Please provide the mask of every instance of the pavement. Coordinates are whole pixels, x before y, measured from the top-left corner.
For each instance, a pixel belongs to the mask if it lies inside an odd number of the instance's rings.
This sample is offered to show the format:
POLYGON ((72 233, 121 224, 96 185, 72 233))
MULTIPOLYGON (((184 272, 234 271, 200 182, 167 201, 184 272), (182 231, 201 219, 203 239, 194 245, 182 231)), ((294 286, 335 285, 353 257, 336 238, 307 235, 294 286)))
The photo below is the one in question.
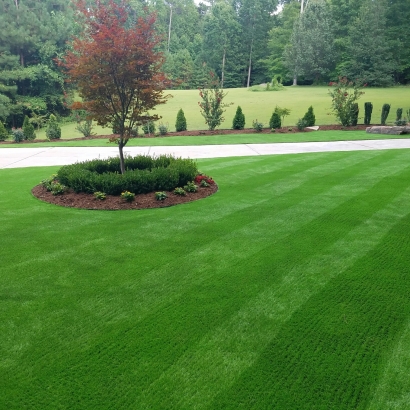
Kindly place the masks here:
MULTIPOLYGON (((168 154, 180 157, 196 159, 205 158, 216 158, 246 156, 274 155, 308 153, 375 150, 400 149, 410 149, 410 139, 387 139, 385 140, 368 140, 321 142, 287 143, 252 144, 222 145, 180 146, 168 146, 124 147, 124 154, 133 156, 143 154, 157 156, 163 154, 168 154)), ((118 148, 114 145, 110 147, 54 147, 32 148, 0 148, 0 169, 11 168, 64 165, 96 158, 105 158, 118 156, 118 148)))

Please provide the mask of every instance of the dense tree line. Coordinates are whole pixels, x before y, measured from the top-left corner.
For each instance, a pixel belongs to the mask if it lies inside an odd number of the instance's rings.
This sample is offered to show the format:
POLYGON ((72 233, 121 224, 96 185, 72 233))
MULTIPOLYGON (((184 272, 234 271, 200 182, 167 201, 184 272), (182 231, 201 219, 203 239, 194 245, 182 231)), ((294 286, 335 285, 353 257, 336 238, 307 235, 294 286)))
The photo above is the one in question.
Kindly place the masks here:
MULTIPOLYGON (((225 88, 244 87, 269 81, 275 77, 288 84, 320 84, 335 80, 340 76, 361 80, 373 86, 386 86, 399 83, 404 84, 410 82, 410 49, 407 45, 410 32, 410 0, 210 0, 196 4, 194 0, 129 0, 128 13, 128 24, 135 24, 137 18, 153 11, 157 14, 156 29, 162 39, 158 47, 165 55, 165 70, 175 88, 187 89, 200 87, 206 82, 210 72, 216 74, 225 88)), ((41 116, 51 112, 64 115, 67 111, 64 95, 64 79, 60 69, 55 62, 55 58, 65 53, 72 35, 81 32, 81 22, 76 15, 74 3, 62 0, 0 0, 0 113, 0 118, 10 126, 21 126, 25 115, 40 121, 41 116)))

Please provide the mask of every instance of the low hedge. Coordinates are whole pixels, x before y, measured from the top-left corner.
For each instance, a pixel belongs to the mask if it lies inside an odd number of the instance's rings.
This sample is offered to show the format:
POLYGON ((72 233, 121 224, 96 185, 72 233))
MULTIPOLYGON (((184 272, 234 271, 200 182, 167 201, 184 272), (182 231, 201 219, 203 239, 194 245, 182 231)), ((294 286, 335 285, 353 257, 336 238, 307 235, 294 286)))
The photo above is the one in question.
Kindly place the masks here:
POLYGON ((141 155, 134 157, 126 157, 125 162, 126 173, 121 174, 119 158, 110 158, 106 160, 97 159, 78 163, 61 167, 57 174, 57 177, 60 183, 72 189, 76 192, 94 193, 99 191, 111 195, 119 195, 126 190, 136 194, 153 192, 154 191, 170 191, 179 186, 183 186, 194 179, 198 174, 197 164, 192 160, 188 159, 176 158, 169 156, 160 156, 156 158, 141 155))

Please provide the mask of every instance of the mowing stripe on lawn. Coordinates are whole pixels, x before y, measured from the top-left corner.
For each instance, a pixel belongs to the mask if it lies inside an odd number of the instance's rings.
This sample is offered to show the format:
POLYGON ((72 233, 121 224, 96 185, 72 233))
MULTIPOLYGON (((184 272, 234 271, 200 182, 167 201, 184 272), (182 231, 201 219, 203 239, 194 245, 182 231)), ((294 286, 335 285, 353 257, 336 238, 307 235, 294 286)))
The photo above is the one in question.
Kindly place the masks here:
MULTIPOLYGON (((2 170, 2 198, 7 197, 6 206, 17 208, 0 225, 3 237, 9 238, 8 247, 0 249, 2 290, 0 296, 4 320, 0 321, 2 378, 0 388, 5 394, 0 400, 0 407, 69 408, 204 408, 226 402, 239 403, 242 379, 267 371, 257 356, 268 351, 274 337, 281 337, 306 306, 319 295, 342 273, 385 238, 386 232, 408 212, 410 170, 408 151, 377 151, 247 159, 235 159, 199 161, 202 169, 220 182, 220 192, 206 200, 168 209, 138 212, 91 212, 55 207, 21 195, 8 187, 28 188, 44 170, 2 170), (224 165, 233 161, 232 169, 224 165)), ((261 379, 256 378, 251 387, 256 408, 266 408, 265 396, 259 390, 261 379)), ((266 397, 276 394, 276 386, 266 381, 266 397)), ((304 322, 315 324, 316 315, 304 317, 304 322)), ((388 247, 386 259, 395 256, 395 248, 388 247)), ((299 383, 297 377, 290 373, 289 383, 299 383)), ((355 388, 350 383, 346 397, 350 397, 355 388)), ((381 294, 384 288, 376 287, 374 292, 381 294)), ((321 303, 332 306, 332 299, 321 303)), ((294 345, 300 342, 293 334, 294 345)), ((243 403, 254 404, 242 397, 243 403)), ((360 263, 354 270, 360 273, 360 263)))
MULTIPOLYGON (((218 386, 230 386, 243 370, 252 365, 264 348, 280 330, 280 325, 288 320, 296 310, 331 279, 343 272, 357 260, 371 250, 375 243, 383 237, 389 229, 410 211, 405 205, 410 199, 410 188, 386 207, 373 215, 324 252, 301 264, 296 264, 289 273, 284 272, 283 282, 266 290, 244 309, 239 311, 228 323, 202 340, 199 345, 185 354, 152 388, 152 393, 161 389, 167 389, 174 399, 172 408, 206 408, 208 402, 218 393, 218 386), (359 249, 354 252, 349 251, 353 249, 359 249)), ((221 407, 217 405, 213 408, 238 408, 240 403, 230 406, 225 401, 221 407)), ((155 398, 148 394, 149 398, 147 404, 155 398)))

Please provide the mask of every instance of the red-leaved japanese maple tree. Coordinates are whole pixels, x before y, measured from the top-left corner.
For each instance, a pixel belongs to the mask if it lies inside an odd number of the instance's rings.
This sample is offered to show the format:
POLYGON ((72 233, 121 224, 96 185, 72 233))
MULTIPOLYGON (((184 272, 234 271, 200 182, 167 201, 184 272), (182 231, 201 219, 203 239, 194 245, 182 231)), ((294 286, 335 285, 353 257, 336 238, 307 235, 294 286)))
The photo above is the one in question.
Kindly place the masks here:
POLYGON ((156 48, 159 42, 159 38, 154 29, 155 15, 151 14, 137 20, 136 24, 128 23, 127 18, 127 5, 123 2, 117 4, 111 0, 105 3, 97 1, 91 6, 83 0, 79 0, 76 5, 83 18, 85 29, 81 36, 74 38, 71 51, 67 52, 61 63, 66 69, 69 81, 74 83, 82 99, 82 103, 76 103, 76 108, 83 108, 89 113, 89 117, 96 120, 99 125, 115 125, 119 134, 110 140, 118 144, 121 168, 121 173, 125 172, 123 149, 132 135, 133 128, 142 124, 159 119, 159 115, 149 115, 147 112, 159 104, 165 103, 169 96, 163 94, 168 82, 161 69, 165 58, 156 48))

